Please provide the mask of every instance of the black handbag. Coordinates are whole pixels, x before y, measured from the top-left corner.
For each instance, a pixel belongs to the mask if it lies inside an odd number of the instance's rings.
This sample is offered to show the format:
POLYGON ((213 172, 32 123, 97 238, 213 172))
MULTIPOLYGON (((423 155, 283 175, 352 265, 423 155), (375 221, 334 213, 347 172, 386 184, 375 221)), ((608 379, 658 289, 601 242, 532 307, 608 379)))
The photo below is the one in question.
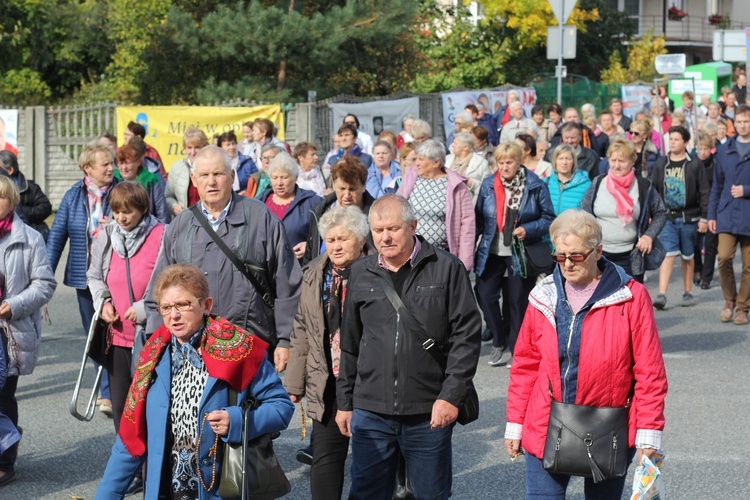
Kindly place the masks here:
POLYGON ((104 321, 98 313, 93 319, 90 329, 89 335, 86 346, 86 355, 98 365, 108 369, 110 364, 108 357, 109 351, 112 344, 112 334, 111 325, 104 321))
POLYGON ((629 403, 624 407, 596 407, 563 403, 552 400, 547 434, 543 458, 543 466, 546 471, 565 475, 590 477, 597 483, 606 479, 625 475, 628 464, 628 423, 629 403))
POLYGON ((549 244, 544 240, 540 240, 535 243, 523 245, 524 253, 527 265, 527 275, 532 276, 538 276, 542 274, 550 274, 554 269, 555 262, 552 257, 552 250, 549 244))
MULTIPOLYGON (((418 341, 422 344, 422 348, 432 355, 441 368, 446 366, 447 360, 445 355, 436 344, 434 339, 427 335, 425 331, 420 327, 398 295, 391 282, 383 276, 378 275, 382 283, 386 296, 394 308, 404 320, 409 330, 417 337, 418 341)), ((467 381, 467 391, 465 396, 459 407, 457 422, 462 425, 466 425, 478 419, 479 415, 479 401, 478 394, 472 380, 467 381)))
MULTIPOLYGON (((666 251, 658 237, 652 238, 652 247, 650 252, 643 254, 644 271, 651 271, 659 269, 666 256, 666 251)), ((637 228, 637 238, 640 238, 645 232, 645 226, 648 222, 645 216, 650 200, 651 194, 654 188, 653 187, 649 187, 645 198, 637 228)), ((634 248, 632 252, 641 252, 636 248, 634 248)))
MULTIPOLYGON (((235 445, 225 442, 219 486, 219 496, 224 499, 259 500, 272 500, 283 496, 291 491, 291 485, 279 463, 274 451, 272 440, 280 434, 264 434, 250 441, 247 440, 248 428, 248 413, 258 408, 259 403, 255 397, 251 397, 242 404, 243 418, 242 443, 235 445)), ((235 405, 237 400, 237 392, 230 388, 230 405, 235 405)))

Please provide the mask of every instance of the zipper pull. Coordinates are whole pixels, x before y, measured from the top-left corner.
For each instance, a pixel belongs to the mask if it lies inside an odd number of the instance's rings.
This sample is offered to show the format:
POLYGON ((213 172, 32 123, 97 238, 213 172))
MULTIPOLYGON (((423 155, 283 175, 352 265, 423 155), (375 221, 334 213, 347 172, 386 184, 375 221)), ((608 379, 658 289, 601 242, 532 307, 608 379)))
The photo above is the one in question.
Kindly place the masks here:
POLYGON ((617 448, 617 435, 613 436, 613 450, 616 450, 617 448))

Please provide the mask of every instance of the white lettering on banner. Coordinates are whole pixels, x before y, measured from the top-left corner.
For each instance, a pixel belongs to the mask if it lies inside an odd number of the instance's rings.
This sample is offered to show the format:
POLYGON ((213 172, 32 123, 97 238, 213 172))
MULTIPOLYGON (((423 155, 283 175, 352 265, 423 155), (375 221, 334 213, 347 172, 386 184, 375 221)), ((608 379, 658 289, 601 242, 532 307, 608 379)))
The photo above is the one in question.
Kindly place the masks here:
MULTIPOLYGON (((711 80, 699 80, 695 79, 695 92, 696 96, 700 96, 704 94, 708 94, 713 95, 715 90, 715 81, 711 80)), ((680 79, 682 80, 671 80, 671 93, 680 94, 686 91, 693 91, 693 80, 680 79)))

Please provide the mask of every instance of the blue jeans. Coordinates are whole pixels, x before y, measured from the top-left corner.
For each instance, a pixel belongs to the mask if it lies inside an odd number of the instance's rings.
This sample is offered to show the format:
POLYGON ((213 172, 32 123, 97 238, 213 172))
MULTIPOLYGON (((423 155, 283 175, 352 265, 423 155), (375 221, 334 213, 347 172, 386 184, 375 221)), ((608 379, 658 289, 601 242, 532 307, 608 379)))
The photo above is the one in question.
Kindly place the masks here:
MULTIPOLYGON (((552 499, 565 500, 565 494, 571 476, 551 473, 543 469, 543 461, 527 453, 525 457, 526 479, 526 500, 552 499)), ((585 478, 584 483, 585 500, 616 500, 622 497, 627 477, 627 470, 625 475, 621 477, 611 478, 595 484, 591 478, 585 478)), ((629 454, 629 463, 633 458, 636 448, 631 448, 629 454)))
MULTIPOLYGON (((95 308, 90 290, 87 288, 85 289, 76 289, 79 308, 79 312, 81 317, 84 335, 88 336, 89 330, 95 314, 95 308)), ((100 397, 104 399, 110 399, 111 397, 109 386, 109 378, 105 368, 103 372, 100 384, 100 397)), ((98 369, 98 365, 92 361, 92 364, 98 369)))
POLYGON ((689 260, 693 258, 696 244, 698 239, 697 223, 685 223, 681 217, 670 221, 668 219, 658 237, 662 244, 665 248, 667 256, 676 256, 681 254, 683 260, 689 260))
POLYGON ((352 455, 350 499, 390 500, 393 495, 398 457, 399 453, 403 454, 409 477, 416 499, 447 499, 450 493, 452 470, 452 449, 451 444, 453 424, 445 428, 430 430, 430 414, 407 416, 388 416, 355 408, 351 422, 351 443, 352 455))

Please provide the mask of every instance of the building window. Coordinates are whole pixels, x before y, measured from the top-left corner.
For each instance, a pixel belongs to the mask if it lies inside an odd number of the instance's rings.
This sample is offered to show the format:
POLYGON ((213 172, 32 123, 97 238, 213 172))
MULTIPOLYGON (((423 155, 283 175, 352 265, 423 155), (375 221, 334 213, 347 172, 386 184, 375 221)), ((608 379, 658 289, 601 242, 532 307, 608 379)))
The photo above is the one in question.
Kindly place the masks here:
MULTIPOLYGON (((639 16, 641 12, 640 6, 641 0, 605 0, 606 7, 616 10, 622 11, 630 16, 639 16)), ((674 1, 679 2, 679 0, 674 1)))

